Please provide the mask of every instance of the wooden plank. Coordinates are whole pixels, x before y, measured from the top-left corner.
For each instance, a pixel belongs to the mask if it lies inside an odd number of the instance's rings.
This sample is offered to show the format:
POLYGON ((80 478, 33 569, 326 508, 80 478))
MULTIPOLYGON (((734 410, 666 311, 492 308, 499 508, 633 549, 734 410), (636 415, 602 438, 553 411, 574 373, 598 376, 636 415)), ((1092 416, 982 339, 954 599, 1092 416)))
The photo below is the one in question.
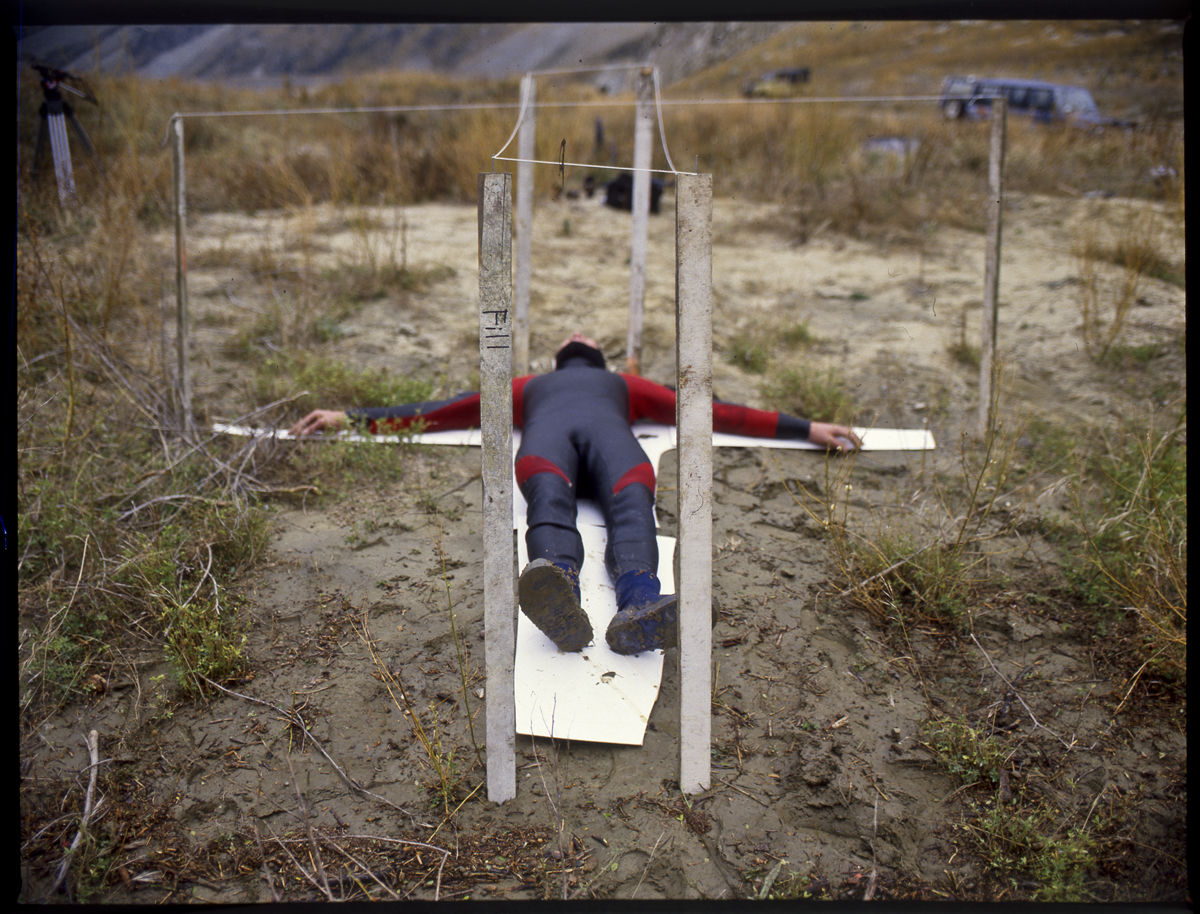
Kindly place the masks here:
POLYGON ((678 577, 680 716, 680 786, 686 794, 708 789, 711 779, 710 746, 711 742, 712 636, 711 620, 712 480, 712 176, 678 174, 676 180, 676 250, 677 396, 676 410, 679 505, 678 537, 679 571, 678 577))
POLYGON ((515 797, 515 710, 513 686, 516 600, 513 535, 512 364, 512 327, 511 174, 479 174, 478 179, 479 252, 482 479, 483 486, 486 731, 488 798, 499 804, 515 797))

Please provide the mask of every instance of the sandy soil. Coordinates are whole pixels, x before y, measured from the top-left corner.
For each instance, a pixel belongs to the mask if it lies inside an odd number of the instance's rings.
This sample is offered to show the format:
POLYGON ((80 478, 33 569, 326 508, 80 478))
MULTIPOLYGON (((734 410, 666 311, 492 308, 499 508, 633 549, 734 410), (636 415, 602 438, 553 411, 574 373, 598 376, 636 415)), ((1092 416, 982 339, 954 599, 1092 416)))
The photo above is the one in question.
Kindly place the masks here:
MULTIPOLYGON (((641 748, 518 739, 518 797, 502 806, 487 802, 475 744, 482 746, 484 722, 479 453, 449 447, 412 454, 405 483, 362 492, 327 510, 281 509, 270 560, 248 584, 250 676, 207 704, 165 702, 154 665, 45 723, 26 745, 30 777, 84 781, 83 731, 98 730, 102 756, 123 763, 108 803, 136 813, 142 830, 129 830, 111 900, 245 902, 324 897, 302 874, 322 859, 333 897, 396 894, 416 898, 731 898, 752 895, 781 860, 780 879, 802 874, 826 897, 1013 897, 1036 887, 990 883, 956 827, 970 792, 934 762, 922 724, 936 713, 993 725, 1006 682, 1027 669, 1005 734, 1011 749, 1002 786, 1067 810, 1108 809, 1126 798, 1128 847, 1101 869, 1129 897, 1160 898, 1186 884, 1186 725, 1148 697, 1122 704, 1125 671, 1055 577, 1061 560, 1040 532, 1039 519, 1071 508, 1059 465, 1005 496, 995 523, 998 574, 971 609, 970 635, 919 623, 900 633, 846 599, 820 525, 796 503, 801 488, 824 500, 844 497, 828 476, 846 469, 813 452, 726 449, 716 452, 713 581, 723 612, 714 633, 712 790, 684 802, 676 785, 678 678, 669 652, 662 692, 641 748), (434 745, 425 749, 388 675, 396 677, 434 745), (447 822, 432 755, 455 783, 447 822), (352 836, 419 841, 440 851, 352 836)), ((919 245, 860 241, 823 233, 797 246, 785 208, 717 200, 714 215, 715 343, 723 353, 735 337, 807 321, 818 342, 791 352, 772 346, 773 366, 836 366, 856 390, 864 423, 933 429, 936 453, 867 453, 854 461, 847 510, 860 533, 895 523, 937 522, 942 489, 958 470, 958 441, 974 420, 977 374, 948 351, 962 336, 977 346, 985 245, 980 235, 939 227, 919 245)), ((1072 241, 1085 229, 1121 231, 1129 204, 1119 200, 1014 196, 1005 215, 999 349, 1008 375, 1002 412, 1012 427, 1035 418, 1072 429, 1107 426, 1145 409, 1145 374, 1183 382, 1183 354, 1167 350, 1134 382, 1099 367, 1083 352, 1072 241)), ((318 238, 328 257, 361 258, 367 244, 401 244, 408 264, 453 267, 429 292, 373 301, 351 319, 329 351, 355 362, 470 386, 476 342, 476 216, 472 206, 425 205, 405 211, 405 229, 367 241, 335 214, 196 217, 190 244, 197 263, 205 250, 318 238)), ((538 207, 533 276, 535 369, 571 329, 588 329, 617 361, 624 352, 629 216, 579 200, 538 207)), ((230 403, 243 379, 221 360, 220 341, 279 291, 251 285, 236 268, 193 268, 191 290, 198 331, 199 402, 230 403)), ((651 221, 644 375, 673 381, 673 199, 651 221)), ((1146 279, 1131 317, 1130 342, 1177 339, 1184 325, 1184 291, 1146 279)), ((727 400, 761 404, 760 380, 717 357, 716 393, 727 400)), ((665 457, 659 483, 662 533, 674 534, 672 454, 665 457)), ((1138 213, 1156 213, 1163 244, 1182 262, 1182 232, 1157 205, 1137 204, 1138 213)), ((1012 433, 1036 464, 1037 438, 1012 433)))

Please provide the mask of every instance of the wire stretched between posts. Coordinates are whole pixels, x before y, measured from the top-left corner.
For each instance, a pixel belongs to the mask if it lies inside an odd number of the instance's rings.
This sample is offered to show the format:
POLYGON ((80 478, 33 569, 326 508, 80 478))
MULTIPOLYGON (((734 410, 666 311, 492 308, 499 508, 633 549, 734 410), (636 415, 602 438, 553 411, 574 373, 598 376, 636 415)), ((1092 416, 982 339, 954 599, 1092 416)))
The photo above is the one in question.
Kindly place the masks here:
POLYGON ((665 137, 665 129, 663 124, 662 111, 662 102, 660 92, 659 70, 656 66, 653 71, 653 81, 655 96, 655 103, 660 134, 660 139, 665 157, 671 173, 678 174, 670 158, 665 137))
MULTIPOLYGON (((512 133, 509 138, 499 151, 491 157, 493 164, 493 173, 495 170, 495 163, 517 135, 523 122, 528 105, 529 91, 532 86, 533 73, 527 73, 521 84, 521 99, 517 122, 512 133)), ((514 160, 500 159, 504 161, 516 161, 514 160)))
MULTIPOLYGON (((531 70, 522 81, 521 105, 517 122, 512 133, 500 150, 491 157, 494 171, 496 161, 532 164, 543 164, 561 167, 608 168, 613 166, 588 163, 527 159, 508 157, 502 155, 519 132, 528 104, 528 91, 532 83, 533 73, 531 70)), ((655 99, 655 106, 662 148, 668 165, 668 169, 637 169, 631 168, 626 170, 675 175, 680 173, 674 166, 670 156, 665 137, 665 129, 662 114, 663 102, 661 98, 659 68, 653 67, 653 83, 655 99)), ((572 72, 575 68, 560 72, 572 72)), ((559 71, 538 71, 550 73, 559 71)))

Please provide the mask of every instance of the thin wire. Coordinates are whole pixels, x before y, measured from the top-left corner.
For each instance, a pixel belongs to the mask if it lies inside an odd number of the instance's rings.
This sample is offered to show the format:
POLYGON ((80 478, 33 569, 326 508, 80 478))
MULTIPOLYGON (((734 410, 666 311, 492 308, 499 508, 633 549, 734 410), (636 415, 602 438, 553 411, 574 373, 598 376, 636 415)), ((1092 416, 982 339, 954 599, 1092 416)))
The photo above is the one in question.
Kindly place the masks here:
MULTIPOLYGON (((175 112, 168 119, 168 126, 175 119, 207 117, 257 117, 289 115, 351 114, 423 112, 518 109, 524 111, 524 102, 512 103, 389 106, 307 109, 278 109, 247 111, 217 111, 175 112)), ((808 98, 758 99, 735 98, 731 99, 681 99, 656 101, 660 108, 680 106, 833 103, 849 104, 866 102, 941 101, 942 96, 830 97, 808 98)), ((536 103, 532 109, 606 107, 619 107, 634 106, 637 102, 626 99, 536 103)), ((660 111, 660 133, 662 128, 660 111)))
POLYGON ((655 169, 651 168, 645 169, 625 168, 611 164, 599 164, 552 160, 542 160, 502 157, 498 155, 492 157, 497 161, 552 165, 556 167, 562 166, 595 168, 608 170, 641 171, 650 173, 679 174, 673 169, 655 169))
POLYGON ((527 108, 529 96, 529 90, 533 84, 532 75, 526 74, 527 78, 522 80, 520 109, 517 121, 512 133, 509 138, 499 152, 492 156, 493 168, 493 172, 495 167, 495 162, 500 154, 508 147, 517 135, 523 121, 527 108))
POLYGON ((541 70, 531 71, 526 75, 553 75, 565 73, 587 72, 613 70, 620 69, 631 69, 644 68, 649 64, 619 64, 545 69, 541 70))
POLYGON ((662 116, 662 103, 660 95, 659 75, 659 71, 656 66, 653 71, 653 83, 654 87, 656 108, 660 133, 660 139, 665 157, 671 173, 677 173, 675 168, 671 160, 667 146, 662 116))

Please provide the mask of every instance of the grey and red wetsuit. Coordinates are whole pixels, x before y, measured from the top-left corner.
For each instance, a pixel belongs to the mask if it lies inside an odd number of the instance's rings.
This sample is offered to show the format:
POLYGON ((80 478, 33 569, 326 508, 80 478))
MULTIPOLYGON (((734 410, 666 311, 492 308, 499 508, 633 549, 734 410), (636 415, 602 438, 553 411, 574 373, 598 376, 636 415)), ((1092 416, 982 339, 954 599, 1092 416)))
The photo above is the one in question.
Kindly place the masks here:
MULTIPOLYGON (((543 558, 579 570, 585 554, 576 525, 576 498, 588 498, 597 501, 607 524, 608 538, 605 563, 614 582, 629 572, 654 572, 659 564, 653 512, 655 473, 630 426, 639 419, 668 425, 675 422, 675 391, 640 377, 606 370, 601 353, 583 344, 571 343, 560 352, 556 371, 513 380, 513 424, 523 431, 515 465, 517 482, 528 504, 526 540, 530 559, 543 558)), ((420 420, 427 431, 472 428, 480 425, 480 397, 469 392, 452 399, 385 408, 348 410, 348 417, 377 434, 402 430, 420 420)), ((713 403, 714 431, 766 438, 806 440, 810 429, 808 421, 780 413, 717 401, 713 403)))

